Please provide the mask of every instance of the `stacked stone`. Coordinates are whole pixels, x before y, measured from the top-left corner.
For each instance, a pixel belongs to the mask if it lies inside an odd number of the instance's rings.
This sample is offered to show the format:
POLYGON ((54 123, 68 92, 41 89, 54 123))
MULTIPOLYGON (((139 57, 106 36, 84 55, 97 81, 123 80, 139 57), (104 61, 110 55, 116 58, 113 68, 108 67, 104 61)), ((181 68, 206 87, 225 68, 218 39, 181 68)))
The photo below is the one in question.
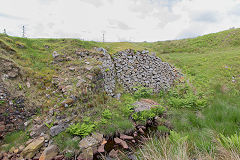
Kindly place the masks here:
POLYGON ((108 54, 104 51, 104 56, 99 60, 103 63, 102 64, 100 67, 101 71, 103 75, 104 83, 104 88, 107 94, 111 96, 114 96, 114 92, 116 84, 115 76, 116 77, 115 67, 110 55, 108 54))
POLYGON ((127 51, 118 52, 114 57, 114 63, 116 67, 117 78, 126 90, 132 90, 137 86, 142 86, 150 88, 152 88, 154 92, 158 92, 161 90, 165 90, 171 86, 176 77, 176 75, 173 70, 173 69, 168 63, 164 62, 162 62, 160 58, 148 54, 147 55, 148 51, 136 52, 132 50, 125 50, 127 51))
POLYGON ((105 87, 106 92, 112 95, 115 87, 115 79, 119 81, 119 83, 123 85, 124 89, 128 91, 132 91, 136 89, 135 87, 141 86, 151 88, 154 92, 158 92, 161 90, 165 90, 169 88, 173 83, 177 76, 177 74, 173 68, 167 63, 161 61, 161 59, 153 55, 148 55, 149 52, 144 50, 140 52, 135 51, 130 49, 123 51, 119 52, 113 55, 113 60, 107 53, 105 56, 105 60, 103 60, 103 67, 102 71, 104 75, 105 87), (109 68, 107 71, 103 69, 109 68))

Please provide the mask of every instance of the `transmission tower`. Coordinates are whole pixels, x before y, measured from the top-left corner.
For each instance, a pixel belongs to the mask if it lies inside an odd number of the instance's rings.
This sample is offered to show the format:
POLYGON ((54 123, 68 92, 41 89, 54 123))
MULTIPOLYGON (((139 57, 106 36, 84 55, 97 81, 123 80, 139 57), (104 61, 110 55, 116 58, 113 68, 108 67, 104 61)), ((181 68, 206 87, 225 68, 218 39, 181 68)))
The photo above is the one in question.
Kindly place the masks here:
POLYGON ((25 38, 25 26, 23 24, 22 33, 22 37, 25 38))

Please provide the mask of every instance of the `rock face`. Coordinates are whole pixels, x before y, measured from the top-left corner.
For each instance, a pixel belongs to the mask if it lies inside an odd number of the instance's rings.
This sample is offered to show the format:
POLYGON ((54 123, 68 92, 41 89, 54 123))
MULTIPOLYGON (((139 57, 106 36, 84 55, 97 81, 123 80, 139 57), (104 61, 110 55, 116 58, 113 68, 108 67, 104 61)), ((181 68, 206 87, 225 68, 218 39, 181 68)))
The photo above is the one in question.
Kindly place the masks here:
POLYGON ((161 61, 161 59, 157 57, 152 55, 147 55, 148 51, 136 52, 130 49, 128 50, 119 52, 113 55, 113 59, 109 54, 105 53, 103 58, 101 59, 102 63, 101 70, 103 72, 104 78, 105 91, 110 95, 114 95, 115 85, 116 87, 116 81, 123 85, 124 89, 128 91, 134 91, 136 86, 141 86, 145 87, 152 88, 154 92, 158 92, 161 90, 167 90, 171 86, 178 75, 174 68, 167 63, 161 61))
POLYGON ((44 137, 41 137, 37 139, 32 142, 25 148, 24 149, 21 154, 21 155, 27 159, 31 159, 36 153, 38 150, 39 149, 43 146, 44 142, 44 137))
POLYGON ((17 91, 15 83, 21 80, 21 75, 20 68, 13 62, 9 60, 2 58, 0 58, 0 138, 4 136, 7 132, 11 132, 15 130, 16 129, 21 129, 25 120, 32 115, 33 111, 30 110, 26 108, 26 100, 21 91, 17 91))

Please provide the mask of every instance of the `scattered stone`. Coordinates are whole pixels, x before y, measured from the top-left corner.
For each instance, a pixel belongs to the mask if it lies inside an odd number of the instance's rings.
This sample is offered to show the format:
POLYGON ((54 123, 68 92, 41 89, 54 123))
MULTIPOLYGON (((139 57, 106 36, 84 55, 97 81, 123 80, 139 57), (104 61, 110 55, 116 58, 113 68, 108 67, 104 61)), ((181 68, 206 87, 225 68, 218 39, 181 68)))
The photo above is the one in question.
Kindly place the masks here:
POLYGON ((89 136, 87 137, 86 137, 79 142, 80 151, 81 149, 85 149, 90 147, 95 146, 100 142, 94 138, 90 136, 89 136))
POLYGON ((51 48, 49 47, 51 46, 45 45, 43 46, 47 49, 51 48))
POLYGON ((116 144, 120 144, 122 140, 121 139, 116 137, 115 139, 114 137, 114 141, 116 144))
POLYGON ((90 146, 89 148, 83 150, 83 152, 78 156, 77 160, 93 160, 93 150, 90 146))
POLYGON ((94 133, 93 132, 92 137, 98 141, 99 142, 101 142, 103 139, 103 134, 98 133, 94 133))
POLYGON ((120 139, 125 140, 132 140, 135 139, 131 136, 126 135, 122 134, 120 134, 120 139))
POLYGON ((71 71, 75 71, 75 68, 74 67, 70 67, 69 70, 71 71))
POLYGON ((114 142, 117 144, 120 144, 124 149, 128 149, 129 148, 126 142, 119 138, 114 138, 114 142))
POLYGON ((61 103, 61 107, 67 107, 73 104, 74 103, 74 99, 70 98, 67 99, 66 99, 62 102, 61 103))
POLYGON ((48 131, 48 127, 44 124, 40 125, 37 125, 33 126, 33 128, 29 131, 31 131, 30 134, 31 137, 36 137, 40 135, 42 133, 46 133, 44 132, 48 131))
POLYGON ((145 133, 142 128, 139 128, 139 132, 142 134, 144 134, 145 133))
POLYGON ((86 78, 89 78, 87 79, 92 80, 93 78, 93 76, 91 75, 87 75, 86 78))
POLYGON ((58 153, 58 149, 56 145, 51 145, 49 146, 44 150, 39 159, 40 160, 51 160, 55 157, 56 157, 58 153))
POLYGON ((19 149, 19 152, 22 152, 24 148, 23 144, 22 146, 21 144, 18 149, 19 149))
POLYGON ((56 58, 60 56, 60 54, 58 54, 55 50, 52 54, 53 58, 56 58))
POLYGON ((84 68, 88 71, 89 71, 94 67, 92 66, 87 66, 84 68))
POLYGON ((32 142, 25 148, 24 149, 21 153, 21 156, 25 157, 26 159, 30 159, 35 155, 38 150, 39 149, 43 146, 44 142, 44 137, 40 137, 37 139, 33 140, 33 142, 32 142))
POLYGON ((135 137, 139 136, 138 135, 136 131, 133 133, 134 138, 135 137))
POLYGON ((15 147, 11 147, 9 151, 9 153, 14 153, 15 147))
POLYGON ((31 87, 30 82, 26 82, 27 89, 28 88, 30 88, 31 87))
POLYGON ((50 128, 50 135, 52 136, 56 136, 57 135, 66 129, 69 125, 65 123, 61 123, 61 124, 54 126, 50 128))
POLYGON ((113 158, 117 158, 118 156, 118 151, 113 149, 112 149, 109 154, 110 157, 113 158))
POLYGON ((99 52, 103 52, 104 54, 107 53, 107 50, 101 47, 102 48, 96 48, 96 51, 99 52))
POLYGON ((18 43, 16 43, 17 47, 21 49, 22 49, 26 47, 22 44, 18 43))
POLYGON ((104 147, 106 146, 104 145, 100 145, 98 148, 98 152, 100 153, 104 153, 105 151, 104 147))
POLYGON ((59 155, 54 158, 56 160, 63 160, 64 159, 64 155, 59 155))

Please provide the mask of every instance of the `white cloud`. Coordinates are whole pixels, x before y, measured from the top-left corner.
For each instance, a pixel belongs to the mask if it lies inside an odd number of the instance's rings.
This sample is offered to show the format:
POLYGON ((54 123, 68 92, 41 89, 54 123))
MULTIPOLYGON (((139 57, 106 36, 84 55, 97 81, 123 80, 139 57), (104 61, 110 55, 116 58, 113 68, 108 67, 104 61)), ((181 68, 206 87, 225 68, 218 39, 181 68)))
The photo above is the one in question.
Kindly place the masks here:
POLYGON ((205 34, 212 32, 216 32, 227 29, 231 27, 240 27, 239 15, 240 2, 236 0, 174 0, 85 0, 23 0, 19 1, 13 0, 2 0, 0 8, 0 30, 7 29, 8 34, 15 36, 21 36, 21 29, 22 25, 26 25, 26 33, 28 37, 50 37, 83 38, 87 40, 92 40, 101 41, 103 31, 107 41, 152 41, 165 40, 190 37, 205 34))

